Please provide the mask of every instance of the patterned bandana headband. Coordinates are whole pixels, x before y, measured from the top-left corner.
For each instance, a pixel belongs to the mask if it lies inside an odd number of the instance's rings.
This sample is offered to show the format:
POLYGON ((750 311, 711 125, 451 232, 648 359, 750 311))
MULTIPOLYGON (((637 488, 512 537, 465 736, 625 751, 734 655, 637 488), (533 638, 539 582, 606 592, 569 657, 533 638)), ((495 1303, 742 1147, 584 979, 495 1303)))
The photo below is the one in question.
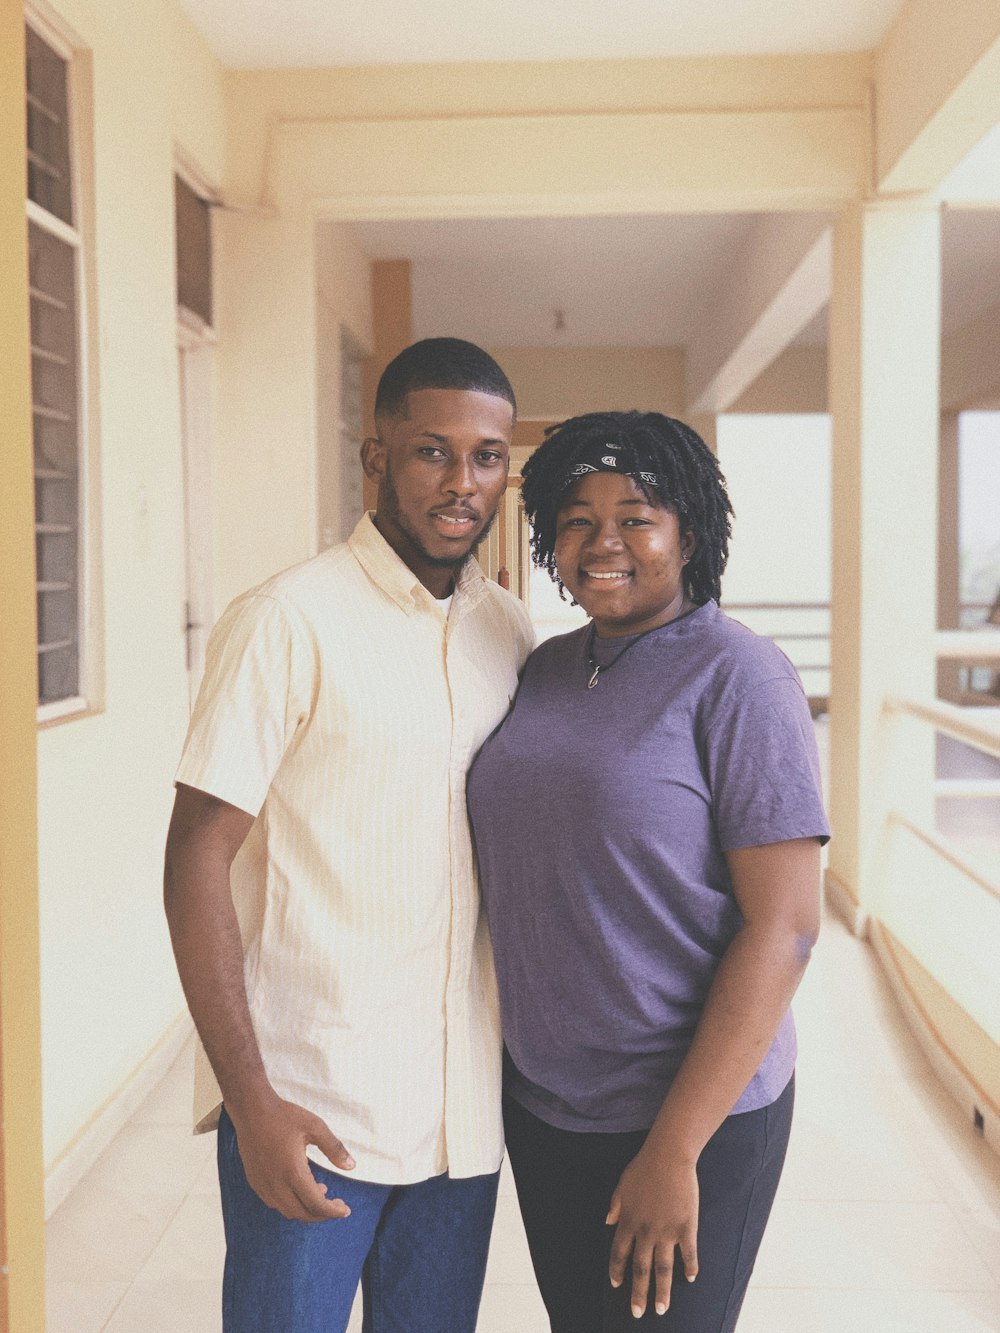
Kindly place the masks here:
POLYGON ((568 469, 560 485, 560 492, 564 491, 582 476, 592 473, 611 472, 631 477, 657 489, 665 503, 676 503, 668 499, 665 487, 665 479, 657 472, 629 467, 622 455, 622 445, 610 442, 595 442, 584 449, 576 463, 568 469))

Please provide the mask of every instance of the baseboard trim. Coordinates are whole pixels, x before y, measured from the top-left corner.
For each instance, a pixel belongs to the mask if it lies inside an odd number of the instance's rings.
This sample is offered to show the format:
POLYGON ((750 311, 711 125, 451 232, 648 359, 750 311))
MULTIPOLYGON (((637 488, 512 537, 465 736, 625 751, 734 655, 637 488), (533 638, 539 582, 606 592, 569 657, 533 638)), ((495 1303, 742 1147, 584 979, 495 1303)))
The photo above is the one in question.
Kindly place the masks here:
POLYGON ((59 1155, 46 1174, 44 1191, 46 1221, 65 1199, 166 1073, 193 1031, 193 1024, 186 1010, 175 1021, 114 1095, 95 1113, 66 1149, 59 1155))
POLYGON ((879 922, 875 922, 870 933, 870 940, 895 998, 912 1033, 941 1083, 960 1107, 972 1126, 977 1115, 980 1119, 980 1131, 987 1144, 996 1154, 1000 1156, 1000 1109, 951 1047, 911 986, 897 955, 892 934, 879 922))
POLYGON ((864 940, 868 935, 869 919, 868 914, 860 905, 856 897, 845 882, 828 866, 824 873, 824 895, 826 903, 835 915, 845 923, 854 936, 864 940))

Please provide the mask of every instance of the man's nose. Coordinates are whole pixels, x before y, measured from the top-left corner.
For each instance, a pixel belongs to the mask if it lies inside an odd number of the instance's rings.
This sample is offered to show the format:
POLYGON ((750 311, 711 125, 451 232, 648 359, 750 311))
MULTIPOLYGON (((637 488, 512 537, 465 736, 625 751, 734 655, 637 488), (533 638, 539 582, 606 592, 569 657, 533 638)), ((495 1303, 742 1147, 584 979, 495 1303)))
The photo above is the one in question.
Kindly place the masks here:
POLYGON ((467 496, 473 494, 477 489, 473 464, 472 460, 468 458, 455 458, 452 463, 445 480, 445 488, 448 492, 457 496, 467 496))

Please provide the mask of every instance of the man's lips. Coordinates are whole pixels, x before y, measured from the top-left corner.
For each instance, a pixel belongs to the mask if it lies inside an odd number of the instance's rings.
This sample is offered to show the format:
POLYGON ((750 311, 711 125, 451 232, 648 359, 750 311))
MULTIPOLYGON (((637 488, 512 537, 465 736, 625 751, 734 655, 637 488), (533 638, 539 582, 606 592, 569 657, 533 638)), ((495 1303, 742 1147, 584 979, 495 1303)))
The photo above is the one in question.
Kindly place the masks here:
POLYGON ((610 582, 627 579, 631 577, 631 572, 626 570, 588 570, 584 569, 580 571, 582 576, 589 579, 601 582, 610 582))
POLYGON ((445 532, 452 530, 457 534, 462 533, 479 522, 479 516, 475 512, 467 510, 446 510, 444 511, 432 511, 431 516, 445 532))

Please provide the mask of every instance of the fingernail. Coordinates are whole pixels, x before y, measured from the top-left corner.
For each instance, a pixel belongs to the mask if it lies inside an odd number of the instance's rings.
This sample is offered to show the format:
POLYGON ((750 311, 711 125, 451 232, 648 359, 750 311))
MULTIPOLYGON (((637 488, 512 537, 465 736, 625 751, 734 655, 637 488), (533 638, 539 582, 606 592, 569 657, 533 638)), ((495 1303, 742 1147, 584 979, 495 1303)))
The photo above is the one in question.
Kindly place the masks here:
POLYGON ((692 1283, 696 1280, 697 1274, 687 1275, 687 1282, 692 1283))
POLYGON ((611 1225, 612 1220, 610 1210, 605 1220, 605 1225, 611 1225))
POLYGON ((344 1163, 345 1169, 353 1169, 356 1165, 355 1159, 348 1154, 345 1156, 344 1163))
POLYGON ((667 1304, 658 1301, 655 1307, 657 1315, 661 1316, 665 1314, 667 1309, 667 1304))
POLYGON ((617 1289, 622 1285, 622 1279, 616 1279, 612 1277, 610 1280, 613 1287, 617 1289))
POLYGON ((642 1317, 644 1311, 643 1307, 633 1303, 631 1307, 631 1312, 634 1318, 638 1319, 642 1317))

